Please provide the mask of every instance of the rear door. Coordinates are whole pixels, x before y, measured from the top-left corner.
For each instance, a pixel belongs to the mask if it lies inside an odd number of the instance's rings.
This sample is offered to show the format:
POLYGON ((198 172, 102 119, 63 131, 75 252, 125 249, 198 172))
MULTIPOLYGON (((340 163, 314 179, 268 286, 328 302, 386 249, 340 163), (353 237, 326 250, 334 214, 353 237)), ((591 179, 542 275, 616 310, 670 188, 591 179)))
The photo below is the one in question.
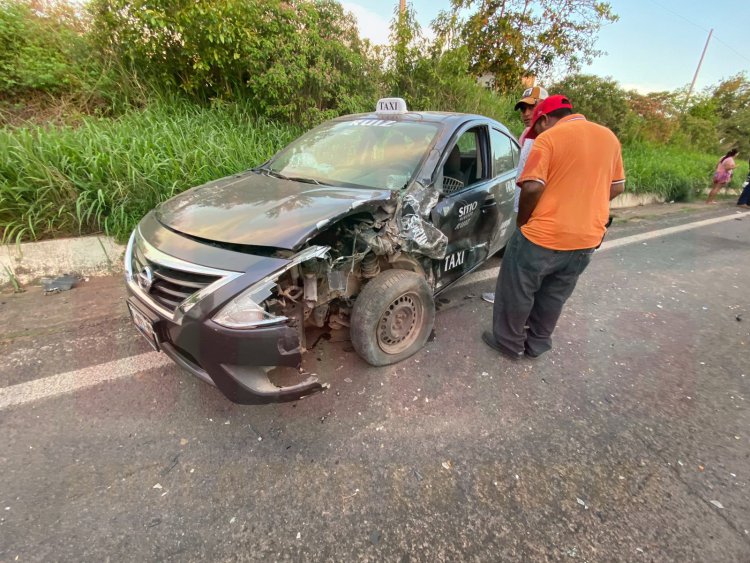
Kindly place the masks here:
POLYGON ((503 248, 515 228, 516 214, 514 210, 514 200, 518 162, 520 152, 517 142, 508 135, 494 127, 490 127, 490 139, 492 158, 492 173, 493 179, 491 191, 492 198, 485 206, 486 214, 496 216, 486 224, 481 227, 490 230, 486 235, 489 241, 491 255, 503 248))

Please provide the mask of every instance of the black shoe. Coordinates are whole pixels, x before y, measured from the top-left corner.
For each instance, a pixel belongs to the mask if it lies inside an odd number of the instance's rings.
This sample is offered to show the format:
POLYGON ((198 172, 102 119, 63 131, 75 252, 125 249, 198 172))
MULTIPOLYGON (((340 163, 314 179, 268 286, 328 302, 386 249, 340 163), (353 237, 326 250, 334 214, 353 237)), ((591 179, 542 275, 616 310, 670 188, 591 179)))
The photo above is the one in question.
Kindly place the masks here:
POLYGON ((535 359, 539 358, 542 354, 535 354, 530 351, 529 348, 525 347, 524 355, 529 358, 531 359, 535 359))
POLYGON ((515 353, 505 347, 497 342, 494 337, 492 333, 488 331, 484 331, 482 334, 482 341, 490 347, 504 356, 513 361, 519 360, 523 355, 523 353, 515 353))

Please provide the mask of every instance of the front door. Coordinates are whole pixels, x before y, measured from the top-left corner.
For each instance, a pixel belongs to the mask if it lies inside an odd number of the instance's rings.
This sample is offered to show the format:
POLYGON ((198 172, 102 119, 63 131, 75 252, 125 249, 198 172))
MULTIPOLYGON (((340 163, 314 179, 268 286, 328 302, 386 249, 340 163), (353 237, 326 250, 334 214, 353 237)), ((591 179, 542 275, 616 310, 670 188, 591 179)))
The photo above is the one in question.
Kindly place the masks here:
POLYGON ((487 259, 490 253, 490 241, 498 226, 499 216, 496 209, 494 193, 498 183, 494 180, 489 139, 489 129, 485 124, 466 127, 458 136, 456 142, 448 146, 442 160, 442 174, 438 181, 438 188, 442 194, 440 200, 431 212, 433 224, 448 237, 446 257, 435 264, 436 289, 451 283, 487 259))

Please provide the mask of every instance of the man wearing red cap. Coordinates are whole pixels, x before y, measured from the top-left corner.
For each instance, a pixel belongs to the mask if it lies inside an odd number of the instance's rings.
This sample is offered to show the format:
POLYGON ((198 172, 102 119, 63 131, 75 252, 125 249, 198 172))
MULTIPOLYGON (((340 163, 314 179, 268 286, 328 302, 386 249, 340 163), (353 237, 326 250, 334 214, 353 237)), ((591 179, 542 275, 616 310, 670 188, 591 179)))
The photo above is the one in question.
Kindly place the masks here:
POLYGON ((620 142, 608 128, 587 121, 583 115, 573 113, 571 104, 565 96, 556 95, 539 102, 534 111, 528 138, 534 138, 535 142, 518 181, 521 191, 517 221, 518 229, 508 242, 496 286, 496 298, 493 310, 493 331, 484 331, 482 338, 490 347, 512 359, 524 356, 537 357, 551 348, 551 337, 564 305, 574 290, 578 277, 586 268, 594 251, 603 240, 609 215, 609 201, 624 191, 624 178, 620 142))

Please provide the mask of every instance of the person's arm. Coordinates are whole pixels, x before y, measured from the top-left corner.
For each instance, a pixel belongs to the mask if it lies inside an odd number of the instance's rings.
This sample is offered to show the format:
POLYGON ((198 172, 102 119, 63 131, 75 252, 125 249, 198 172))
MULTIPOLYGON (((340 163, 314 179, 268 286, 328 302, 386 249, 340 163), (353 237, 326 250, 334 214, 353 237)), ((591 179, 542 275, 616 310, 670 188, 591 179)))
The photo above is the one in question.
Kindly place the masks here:
POLYGON ((517 225, 519 228, 527 223, 538 203, 545 188, 544 184, 537 181, 530 180, 520 183, 521 193, 519 203, 519 209, 517 217, 517 225))
POLYGON ((624 181, 618 181, 612 183, 610 187, 610 198, 609 196, 610 201, 619 195, 624 192, 624 188, 625 184, 624 181))

